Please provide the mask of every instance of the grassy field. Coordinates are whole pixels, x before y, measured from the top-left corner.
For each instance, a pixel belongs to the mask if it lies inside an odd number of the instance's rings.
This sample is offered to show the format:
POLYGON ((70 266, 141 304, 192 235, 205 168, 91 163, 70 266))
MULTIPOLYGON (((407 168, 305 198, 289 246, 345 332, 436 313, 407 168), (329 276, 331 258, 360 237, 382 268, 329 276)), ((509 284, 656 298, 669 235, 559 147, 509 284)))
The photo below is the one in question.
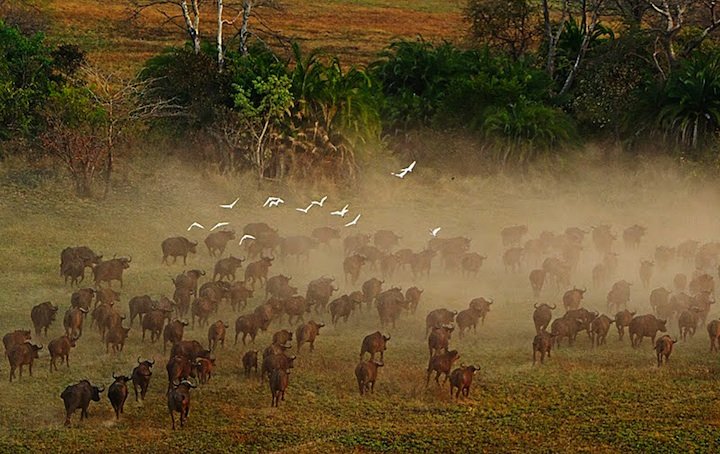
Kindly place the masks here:
MULTIPOLYGON (((419 35, 431 40, 454 40, 463 37, 466 26, 461 17, 461 2, 436 0, 346 0, 314 1, 282 0, 282 10, 260 10, 263 23, 282 37, 296 40, 306 49, 320 48, 334 55, 339 55, 343 64, 366 63, 394 39, 405 38, 413 39, 419 35)), ((167 22, 164 16, 152 9, 146 10, 137 21, 129 21, 132 14, 127 1, 109 2, 101 0, 43 0, 38 3, 51 20, 51 35, 56 39, 81 45, 88 52, 92 61, 103 67, 130 73, 138 69, 144 61, 168 46, 182 44, 186 38, 182 30, 167 22)), ((200 28, 203 39, 214 42, 215 23, 213 6, 209 1, 202 11, 200 28)), ((225 34, 229 37, 234 33, 229 26, 225 34)), ((269 44, 276 45, 275 40, 269 40, 269 44)))
MULTIPOLYGON (((532 300, 527 277, 528 266, 518 275, 502 271, 499 228, 515 223, 528 223, 532 237, 546 229, 558 231, 570 225, 588 226, 605 220, 618 230, 639 221, 651 229, 639 252, 625 252, 620 244, 621 276, 635 283, 631 308, 648 313, 647 293, 636 279, 639 257, 649 257, 656 244, 673 244, 690 237, 702 240, 717 239, 717 187, 702 186, 668 166, 649 165, 639 172, 588 168, 571 179, 553 181, 544 175, 527 175, 524 180, 500 176, 484 179, 441 176, 421 166, 406 180, 391 178, 386 171, 366 176, 358 189, 346 192, 322 187, 258 187, 254 180, 189 168, 170 157, 157 162, 141 158, 119 164, 115 192, 107 201, 80 201, 65 195, 65 180, 52 178, 39 179, 6 163, 0 169, 3 198, 0 202, 0 305, 3 309, 0 332, 31 327, 30 307, 48 299, 62 307, 48 337, 33 340, 45 344, 62 333, 62 317, 73 290, 58 278, 59 251, 66 246, 85 244, 106 255, 133 255, 119 307, 127 313, 127 302, 133 295, 172 295, 170 277, 188 267, 212 269, 213 261, 202 247, 187 265, 161 266, 160 241, 178 234, 202 241, 205 232, 185 232, 192 220, 207 224, 227 220, 239 231, 247 222, 266 221, 279 227, 281 235, 308 234, 316 226, 341 224, 327 213, 347 203, 362 216, 357 230, 367 232, 389 227, 403 236, 401 246, 421 250, 428 238, 427 228, 440 225, 444 236, 467 235, 473 239, 473 250, 490 256, 477 280, 446 274, 436 266, 430 279, 416 283, 425 290, 417 315, 404 315, 396 327, 382 330, 392 335, 374 395, 360 398, 353 373, 363 336, 380 328, 375 311, 352 315, 349 323, 323 327, 314 353, 303 350, 291 375, 286 400, 277 410, 270 407, 269 386, 242 377, 240 360, 246 348, 231 341, 216 352, 219 374, 193 392, 189 424, 182 430, 171 431, 166 405, 166 360, 161 345, 143 342, 136 323, 121 355, 106 354, 97 331, 88 328, 71 355, 70 368, 49 374, 46 348, 35 365, 35 374, 2 387, 0 402, 0 452, 161 452, 178 451, 232 452, 245 451, 315 452, 377 451, 454 452, 717 452, 720 447, 720 411, 717 405, 718 354, 709 354, 704 326, 691 340, 677 344, 669 366, 658 369, 648 340, 636 351, 618 340, 613 327, 606 346, 593 350, 583 333, 574 347, 563 346, 543 367, 531 366, 532 300), (428 346, 422 335, 426 312, 439 307, 462 309, 472 297, 484 295, 497 301, 478 334, 450 341, 465 363, 482 367, 468 399, 450 400, 447 387, 425 386, 428 346), (123 418, 117 423, 106 396, 90 406, 90 418, 80 423, 76 413, 71 429, 63 428, 64 411, 59 394, 68 385, 84 378, 109 386, 112 372, 129 374, 139 355, 157 360, 147 400, 140 406, 130 397, 123 418), (303 216, 292 208, 327 193, 327 206, 303 216), (285 197, 287 206, 276 209, 260 208, 269 194, 285 197), (216 207, 238 196, 242 199, 232 212, 216 207)), ((357 289, 342 282, 340 243, 332 249, 315 252, 308 266, 277 260, 270 272, 290 274, 303 293, 307 282, 324 274, 337 277, 342 293, 357 289)), ((589 271, 598 259, 589 241, 573 284, 589 287, 585 306, 603 311, 607 288, 591 288, 589 271)), ((678 266, 654 276, 652 286, 667 285, 678 266)), ((261 333, 254 348, 263 349, 280 325, 274 324, 268 332, 261 333)), ((186 329, 185 338, 206 342, 206 328, 186 329)), ((218 317, 233 326, 237 314, 223 305, 218 317)), ((414 284, 410 275, 400 274, 391 282, 406 288, 414 284)), ((560 294, 546 289, 540 300, 558 304, 560 294)), ((259 291, 245 312, 262 302, 264 293, 259 291)), ((0 365, 0 378, 7 381, 7 362, 0 365)), ((312 316, 330 325, 327 313, 312 316)), ((365 269, 361 281, 376 274, 365 269)), ((229 253, 239 254, 238 245, 231 245, 229 253)), ((669 333, 678 335, 675 323, 669 333)))

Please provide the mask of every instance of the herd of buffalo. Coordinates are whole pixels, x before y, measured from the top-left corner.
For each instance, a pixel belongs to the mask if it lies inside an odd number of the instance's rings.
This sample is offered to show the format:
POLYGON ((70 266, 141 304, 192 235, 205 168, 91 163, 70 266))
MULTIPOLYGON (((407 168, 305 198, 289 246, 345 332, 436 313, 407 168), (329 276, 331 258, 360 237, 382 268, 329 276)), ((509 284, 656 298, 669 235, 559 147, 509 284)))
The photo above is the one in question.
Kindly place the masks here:
MULTIPOLYGON (((215 349, 224 346, 230 325, 220 320, 212 321, 222 303, 241 313, 234 324, 234 345, 254 343, 258 334, 285 323, 292 329, 277 329, 265 351, 246 349, 241 363, 246 377, 268 378, 273 407, 283 401, 296 356, 289 353, 294 341, 298 355, 305 344, 311 353, 324 324, 305 317, 328 317, 331 324, 346 323, 353 314, 368 310, 377 311, 379 330, 362 338, 355 374, 360 395, 372 393, 391 337, 381 332, 394 326, 404 314, 417 312, 424 290, 414 285, 403 292, 399 287, 383 288, 386 281, 403 272, 414 281, 428 278, 435 260, 442 271, 476 279, 487 257, 471 250, 471 239, 463 237, 445 238, 433 237, 420 252, 400 247, 401 237, 388 229, 369 234, 352 234, 342 238, 344 285, 355 290, 340 295, 334 278, 323 276, 309 282, 302 293, 289 276, 272 272, 276 257, 284 262, 305 263, 316 249, 333 251, 341 230, 320 226, 308 236, 281 237, 277 230, 262 222, 245 225, 242 233, 255 238, 241 243, 243 258, 224 254, 236 234, 229 229, 210 233, 204 241, 208 254, 217 260, 212 272, 198 269, 185 270, 172 279, 172 298, 139 295, 127 298, 127 310, 120 309, 121 293, 111 287, 116 282, 122 289, 124 273, 134 264, 131 256, 107 259, 85 246, 65 248, 60 254, 60 276, 71 285, 80 287, 91 269, 94 286, 75 289, 62 319, 65 334, 48 342, 50 372, 64 365, 70 368, 70 352, 83 337, 83 329, 97 329, 108 354, 122 352, 133 324, 138 323, 143 342, 162 342, 162 352, 167 355, 167 405, 174 429, 176 412, 183 427, 188 417, 192 389, 208 383, 216 370, 215 349), (207 328, 207 342, 183 338, 186 326, 207 328), (263 300, 256 308, 246 311, 251 298, 263 300), (369 279, 360 282, 363 272, 369 279)), ((720 261, 720 243, 687 241, 677 245, 656 247, 653 260, 638 260, 638 281, 648 294, 652 313, 640 314, 631 303, 631 280, 617 280, 619 259, 617 236, 608 225, 597 225, 588 230, 572 227, 559 234, 545 231, 528 240, 528 226, 518 225, 502 229, 502 263, 507 274, 528 270, 530 287, 536 302, 531 316, 537 333, 532 341, 533 363, 542 362, 565 340, 572 346, 580 332, 585 331, 593 348, 602 348, 614 323, 621 341, 627 331, 635 349, 649 336, 655 349, 658 367, 667 362, 677 340, 666 334, 671 323, 676 323, 682 340, 694 335, 698 325, 707 325, 711 352, 720 348, 720 320, 707 321, 714 298, 714 276, 720 261), (607 314, 581 307, 587 290, 573 283, 581 259, 593 245, 598 262, 592 269, 593 292, 607 289, 607 314), (655 270, 666 271, 671 265, 689 268, 690 274, 676 273, 670 287, 649 288, 655 270), (554 304, 539 303, 544 292, 558 295, 554 304), (552 319, 561 304, 565 314, 552 319)), ((475 334, 490 312, 493 299, 480 296, 472 299, 463 311, 436 308, 427 312, 425 330, 428 349, 426 384, 443 376, 452 397, 467 396, 479 366, 457 364, 461 354, 449 346, 453 331, 460 337, 475 334)), ((144 399, 153 375, 154 360, 139 358, 130 375, 114 375, 106 393, 119 419, 132 382, 136 401, 144 399)), ((30 329, 18 329, 3 336, 11 383, 26 365, 30 375, 43 347, 32 342, 30 329)), ((61 391, 66 413, 65 425, 78 408, 84 420, 91 401, 99 402, 105 388, 83 380, 61 391)), ((198 243, 181 236, 162 240, 162 264, 171 266, 198 252, 198 243)), ((47 337, 60 306, 45 301, 29 310, 36 337, 47 337)), ((636 252, 648 229, 635 224, 621 232, 625 252, 636 252)))

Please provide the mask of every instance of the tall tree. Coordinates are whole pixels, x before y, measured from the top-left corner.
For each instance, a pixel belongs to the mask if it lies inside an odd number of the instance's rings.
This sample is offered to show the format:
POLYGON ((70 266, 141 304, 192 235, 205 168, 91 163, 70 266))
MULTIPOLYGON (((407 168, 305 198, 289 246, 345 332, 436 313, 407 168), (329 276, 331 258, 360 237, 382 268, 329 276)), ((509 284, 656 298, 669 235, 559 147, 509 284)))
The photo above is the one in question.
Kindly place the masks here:
POLYGON ((130 0, 133 10, 133 18, 140 16, 144 10, 151 8, 163 15, 167 20, 166 22, 173 24, 182 29, 188 36, 193 45, 194 52, 199 55, 201 48, 200 30, 201 0, 130 0))

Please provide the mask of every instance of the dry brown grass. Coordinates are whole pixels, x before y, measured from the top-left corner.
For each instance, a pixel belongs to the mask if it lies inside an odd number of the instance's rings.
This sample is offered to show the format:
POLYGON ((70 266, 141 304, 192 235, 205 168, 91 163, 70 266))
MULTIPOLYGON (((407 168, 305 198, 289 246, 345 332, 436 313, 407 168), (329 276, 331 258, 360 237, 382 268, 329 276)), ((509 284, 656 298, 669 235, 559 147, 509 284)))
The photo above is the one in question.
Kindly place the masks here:
MULTIPOLYGON (((464 30, 459 4, 455 2, 428 0, 391 2, 378 0, 356 1, 345 0, 315 1, 285 0, 281 11, 262 11, 262 17, 269 27, 285 38, 297 40, 306 48, 320 48, 340 57, 344 64, 367 63, 393 39, 421 36, 430 40, 456 40, 462 37, 464 30)), ((110 2, 99 0, 47 0, 41 4, 43 9, 51 18, 51 35, 59 40, 77 43, 87 50, 92 61, 105 68, 130 72, 137 69, 146 59, 168 46, 181 45, 185 39, 184 31, 169 23, 158 11, 148 10, 136 21, 130 21, 132 12, 127 1, 110 2)), ((213 40, 215 28, 212 6, 208 3, 202 14, 201 33, 206 40, 213 40)), ((226 36, 232 36, 232 30, 226 30, 226 36)))

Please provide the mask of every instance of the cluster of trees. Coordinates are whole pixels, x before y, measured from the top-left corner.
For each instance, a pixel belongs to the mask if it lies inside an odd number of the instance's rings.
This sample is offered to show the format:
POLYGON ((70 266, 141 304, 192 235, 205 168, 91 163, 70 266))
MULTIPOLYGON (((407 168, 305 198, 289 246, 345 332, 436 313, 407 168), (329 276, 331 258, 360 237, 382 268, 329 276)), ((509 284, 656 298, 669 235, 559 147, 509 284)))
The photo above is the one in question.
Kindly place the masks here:
POLYGON ((137 17, 153 7, 186 33, 188 46, 168 49, 148 60, 136 77, 124 79, 89 66, 80 48, 66 45, 49 46, 41 33, 0 22, 0 152, 37 150, 57 156, 72 174, 78 195, 91 196, 94 181, 102 174, 107 194, 117 145, 138 129, 151 128, 172 138, 203 137, 213 142, 221 169, 252 169, 259 179, 281 179, 286 177, 352 179, 357 171, 356 152, 360 144, 403 135, 407 131, 429 129, 450 133, 461 131, 492 143, 494 161, 500 165, 524 165, 543 155, 554 156, 584 136, 601 135, 631 146, 648 141, 661 141, 669 150, 698 160, 713 156, 720 122, 720 55, 712 36, 719 23, 714 4, 683 0, 569 0, 533 2, 526 0, 469 0, 464 14, 470 25, 469 44, 462 47, 448 43, 435 44, 419 40, 393 42, 367 67, 344 67, 337 57, 314 51, 303 53, 297 44, 271 48, 250 23, 259 11, 280 8, 273 0, 214 1, 215 38, 200 34, 201 10, 199 0, 131 0, 137 17), (236 32, 228 39, 223 31, 231 26, 236 32))

